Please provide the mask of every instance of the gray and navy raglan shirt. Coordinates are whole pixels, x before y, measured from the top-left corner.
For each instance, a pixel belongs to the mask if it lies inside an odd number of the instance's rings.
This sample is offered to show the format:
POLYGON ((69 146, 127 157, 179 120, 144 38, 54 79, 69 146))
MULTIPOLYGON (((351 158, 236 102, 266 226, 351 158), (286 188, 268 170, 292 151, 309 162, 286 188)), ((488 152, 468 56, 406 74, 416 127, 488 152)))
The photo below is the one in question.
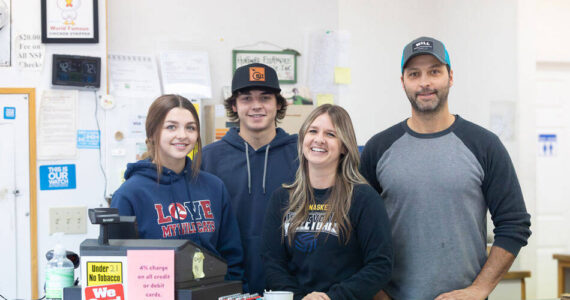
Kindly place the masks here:
POLYGON ((374 136, 367 142, 361 157, 361 173, 384 199, 392 229, 394 256, 394 266, 392 279, 385 290, 394 300, 423 299, 433 299, 440 294, 471 285, 486 261, 486 213, 488 208, 494 224, 494 245, 517 255, 521 247, 526 245, 530 234, 530 216, 527 212, 518 180, 509 155, 497 136, 484 128, 456 116, 455 122, 446 130, 430 134, 420 134, 411 130, 404 121, 374 136))

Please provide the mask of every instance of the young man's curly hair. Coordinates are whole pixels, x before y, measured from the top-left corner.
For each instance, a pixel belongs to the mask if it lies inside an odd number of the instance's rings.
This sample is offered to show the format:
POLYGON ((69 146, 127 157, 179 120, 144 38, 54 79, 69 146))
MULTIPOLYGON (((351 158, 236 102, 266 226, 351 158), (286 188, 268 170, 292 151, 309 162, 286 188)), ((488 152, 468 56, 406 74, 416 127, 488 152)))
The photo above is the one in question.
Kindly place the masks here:
POLYGON ((282 120, 285 117, 287 108, 287 102, 285 98, 278 92, 274 90, 262 88, 252 87, 253 88, 244 89, 233 92, 231 96, 225 100, 224 99, 224 104, 226 111, 227 116, 229 117, 230 121, 235 122, 239 120, 238 113, 233 111, 233 106, 236 105, 236 100, 239 95, 246 93, 252 90, 260 90, 265 92, 269 92, 275 95, 276 99, 277 105, 281 105, 281 108, 277 110, 276 114, 275 123, 276 124, 282 120))

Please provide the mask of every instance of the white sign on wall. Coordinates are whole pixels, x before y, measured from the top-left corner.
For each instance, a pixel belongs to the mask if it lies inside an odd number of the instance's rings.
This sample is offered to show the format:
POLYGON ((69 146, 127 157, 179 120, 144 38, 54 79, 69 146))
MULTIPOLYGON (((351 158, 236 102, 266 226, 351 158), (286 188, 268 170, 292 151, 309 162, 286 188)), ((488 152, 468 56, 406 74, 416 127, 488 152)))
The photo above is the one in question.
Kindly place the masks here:
POLYGON ((557 135, 555 134, 539 134, 538 141, 538 145, 539 147, 538 152, 539 156, 548 157, 556 156, 557 152, 557 135))

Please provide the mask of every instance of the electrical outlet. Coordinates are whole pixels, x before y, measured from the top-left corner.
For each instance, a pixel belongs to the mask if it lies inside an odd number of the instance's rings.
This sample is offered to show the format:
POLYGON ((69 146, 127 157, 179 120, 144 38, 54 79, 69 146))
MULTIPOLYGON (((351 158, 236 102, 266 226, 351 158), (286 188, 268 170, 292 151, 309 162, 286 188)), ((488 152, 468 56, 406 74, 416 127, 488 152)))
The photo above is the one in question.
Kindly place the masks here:
POLYGON ((58 232, 62 232, 66 234, 86 234, 86 207, 51 207, 49 211, 50 219, 50 234, 58 232))

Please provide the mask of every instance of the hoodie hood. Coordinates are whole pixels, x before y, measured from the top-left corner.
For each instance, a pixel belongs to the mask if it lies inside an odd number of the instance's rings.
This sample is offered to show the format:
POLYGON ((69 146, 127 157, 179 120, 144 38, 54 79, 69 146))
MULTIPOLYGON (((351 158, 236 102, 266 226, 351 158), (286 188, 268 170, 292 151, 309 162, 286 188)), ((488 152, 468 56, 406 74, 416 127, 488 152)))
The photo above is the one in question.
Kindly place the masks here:
MULTIPOLYGON (((127 168, 124 175, 125 180, 127 180, 135 175, 135 174, 149 178, 156 182, 158 177, 156 165, 149 160, 151 159, 147 159, 127 164, 127 168)), ((185 166, 182 172, 178 174, 166 167, 162 166, 162 172, 159 179, 159 183, 168 185, 185 178, 191 174, 192 172, 191 168, 192 162, 190 158, 186 157, 186 161, 185 166)))

